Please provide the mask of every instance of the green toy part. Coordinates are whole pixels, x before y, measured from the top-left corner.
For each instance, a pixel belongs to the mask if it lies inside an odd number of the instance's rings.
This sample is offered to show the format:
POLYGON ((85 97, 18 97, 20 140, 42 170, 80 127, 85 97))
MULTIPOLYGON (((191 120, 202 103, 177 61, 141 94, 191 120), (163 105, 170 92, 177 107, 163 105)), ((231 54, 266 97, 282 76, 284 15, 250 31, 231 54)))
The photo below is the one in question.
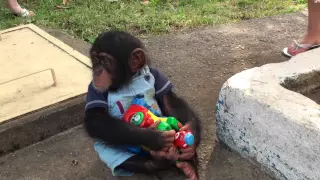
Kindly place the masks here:
POLYGON ((130 123, 136 125, 140 125, 142 122, 144 118, 144 114, 142 112, 138 112, 136 113, 132 116, 132 117, 130 121, 130 123))
POLYGON ((176 118, 172 117, 167 117, 167 119, 166 123, 170 125, 174 130, 179 131, 180 130, 179 125, 178 127, 179 122, 176 118))
POLYGON ((164 122, 160 122, 157 128, 158 130, 163 131, 167 131, 172 130, 172 128, 169 124, 164 122))

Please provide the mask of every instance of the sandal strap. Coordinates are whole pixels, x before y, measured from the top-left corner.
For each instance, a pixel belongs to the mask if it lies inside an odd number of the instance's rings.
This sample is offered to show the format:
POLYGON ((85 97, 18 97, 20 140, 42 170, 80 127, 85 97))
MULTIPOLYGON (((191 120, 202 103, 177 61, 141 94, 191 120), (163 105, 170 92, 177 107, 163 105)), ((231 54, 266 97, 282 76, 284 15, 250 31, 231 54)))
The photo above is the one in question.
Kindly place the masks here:
POLYGON ((312 47, 312 45, 308 44, 302 44, 298 43, 295 39, 294 42, 295 45, 297 50, 298 49, 301 48, 308 49, 312 47))
POLYGON ((28 17, 29 15, 29 11, 26 9, 22 9, 21 13, 20 11, 20 16, 23 17, 28 17))

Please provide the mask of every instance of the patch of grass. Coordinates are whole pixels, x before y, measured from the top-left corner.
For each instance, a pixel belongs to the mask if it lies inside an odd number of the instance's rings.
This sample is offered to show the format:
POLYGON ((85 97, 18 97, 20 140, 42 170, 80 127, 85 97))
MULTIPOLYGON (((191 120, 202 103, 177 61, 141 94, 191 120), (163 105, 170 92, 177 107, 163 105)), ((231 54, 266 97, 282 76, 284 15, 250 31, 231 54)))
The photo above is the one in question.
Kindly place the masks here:
MULTIPOLYGON (((29 9, 34 10, 36 14, 35 18, 27 19, 14 17, 4 6, 0 6, 0 29, 3 29, 22 24, 31 22, 37 25, 61 29, 74 36, 92 42, 99 33, 105 30, 116 29, 125 30, 135 34, 151 34, 164 33, 202 26, 232 22, 241 20, 275 15, 283 13, 294 12, 306 7, 307 0, 150 0, 151 3, 147 5, 142 5, 139 0, 120 0, 117 2, 109 2, 106 0, 70 0, 69 9, 56 9, 55 5, 61 5, 62 0, 25 0, 20 3, 29 9)), ((4 0, 0 0, 3 4, 4 0)))

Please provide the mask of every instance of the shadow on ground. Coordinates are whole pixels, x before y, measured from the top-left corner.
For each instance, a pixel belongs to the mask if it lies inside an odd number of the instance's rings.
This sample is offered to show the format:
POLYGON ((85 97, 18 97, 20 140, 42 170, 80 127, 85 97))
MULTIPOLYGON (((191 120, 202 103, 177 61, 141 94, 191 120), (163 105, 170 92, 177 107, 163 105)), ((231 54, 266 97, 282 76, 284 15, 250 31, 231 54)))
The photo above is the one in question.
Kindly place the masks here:
MULTIPOLYGON (((204 135, 202 144, 199 152, 201 164, 201 179, 220 180, 241 180, 245 179, 270 180, 268 176, 236 154, 218 145, 214 151, 215 141, 215 105, 221 86, 229 77, 243 70, 268 63, 275 63, 288 60, 281 55, 281 50, 294 39, 298 39, 304 32, 306 25, 306 18, 303 14, 298 13, 281 16, 245 21, 236 24, 224 25, 175 34, 151 37, 144 40, 151 55, 153 64, 167 74, 175 86, 176 91, 187 99, 199 113, 204 123, 204 135)), ((91 144, 82 130, 75 130, 73 135, 60 135, 60 140, 52 140, 41 145, 36 145, 22 150, 14 154, 10 154, 0 159, 0 179, 68 179, 114 179, 99 161, 94 152, 91 144), (46 155, 42 155, 36 149, 45 149, 46 155), (78 165, 72 165, 72 160, 77 160, 78 165), (47 152, 54 147, 57 152, 53 151, 47 152)), ((88 54, 88 44, 65 35, 61 32, 47 29, 47 31, 84 54, 88 54)), ((156 179, 176 179, 177 175, 173 174, 164 174, 156 179)), ((138 177, 136 179, 152 179, 152 177, 138 177)))

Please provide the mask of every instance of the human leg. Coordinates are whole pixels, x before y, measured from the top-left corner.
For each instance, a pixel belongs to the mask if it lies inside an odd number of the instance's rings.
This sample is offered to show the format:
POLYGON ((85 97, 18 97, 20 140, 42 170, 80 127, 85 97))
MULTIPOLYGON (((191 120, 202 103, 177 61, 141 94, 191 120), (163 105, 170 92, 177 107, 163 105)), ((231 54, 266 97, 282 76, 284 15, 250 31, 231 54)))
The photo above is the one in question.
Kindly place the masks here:
POLYGON ((307 34, 304 38, 302 42, 302 43, 311 44, 320 44, 320 1, 317 3, 316 4, 314 0, 309 0, 308 3, 308 14, 309 12, 308 19, 308 30, 307 34))
POLYGON ((320 2, 316 3, 315 0, 308 0, 308 14, 309 12, 308 19, 308 25, 307 32, 303 39, 301 41, 297 42, 296 42, 287 48, 283 49, 284 54, 291 57, 304 52, 308 51, 308 50, 319 46, 320 44, 320 2))

